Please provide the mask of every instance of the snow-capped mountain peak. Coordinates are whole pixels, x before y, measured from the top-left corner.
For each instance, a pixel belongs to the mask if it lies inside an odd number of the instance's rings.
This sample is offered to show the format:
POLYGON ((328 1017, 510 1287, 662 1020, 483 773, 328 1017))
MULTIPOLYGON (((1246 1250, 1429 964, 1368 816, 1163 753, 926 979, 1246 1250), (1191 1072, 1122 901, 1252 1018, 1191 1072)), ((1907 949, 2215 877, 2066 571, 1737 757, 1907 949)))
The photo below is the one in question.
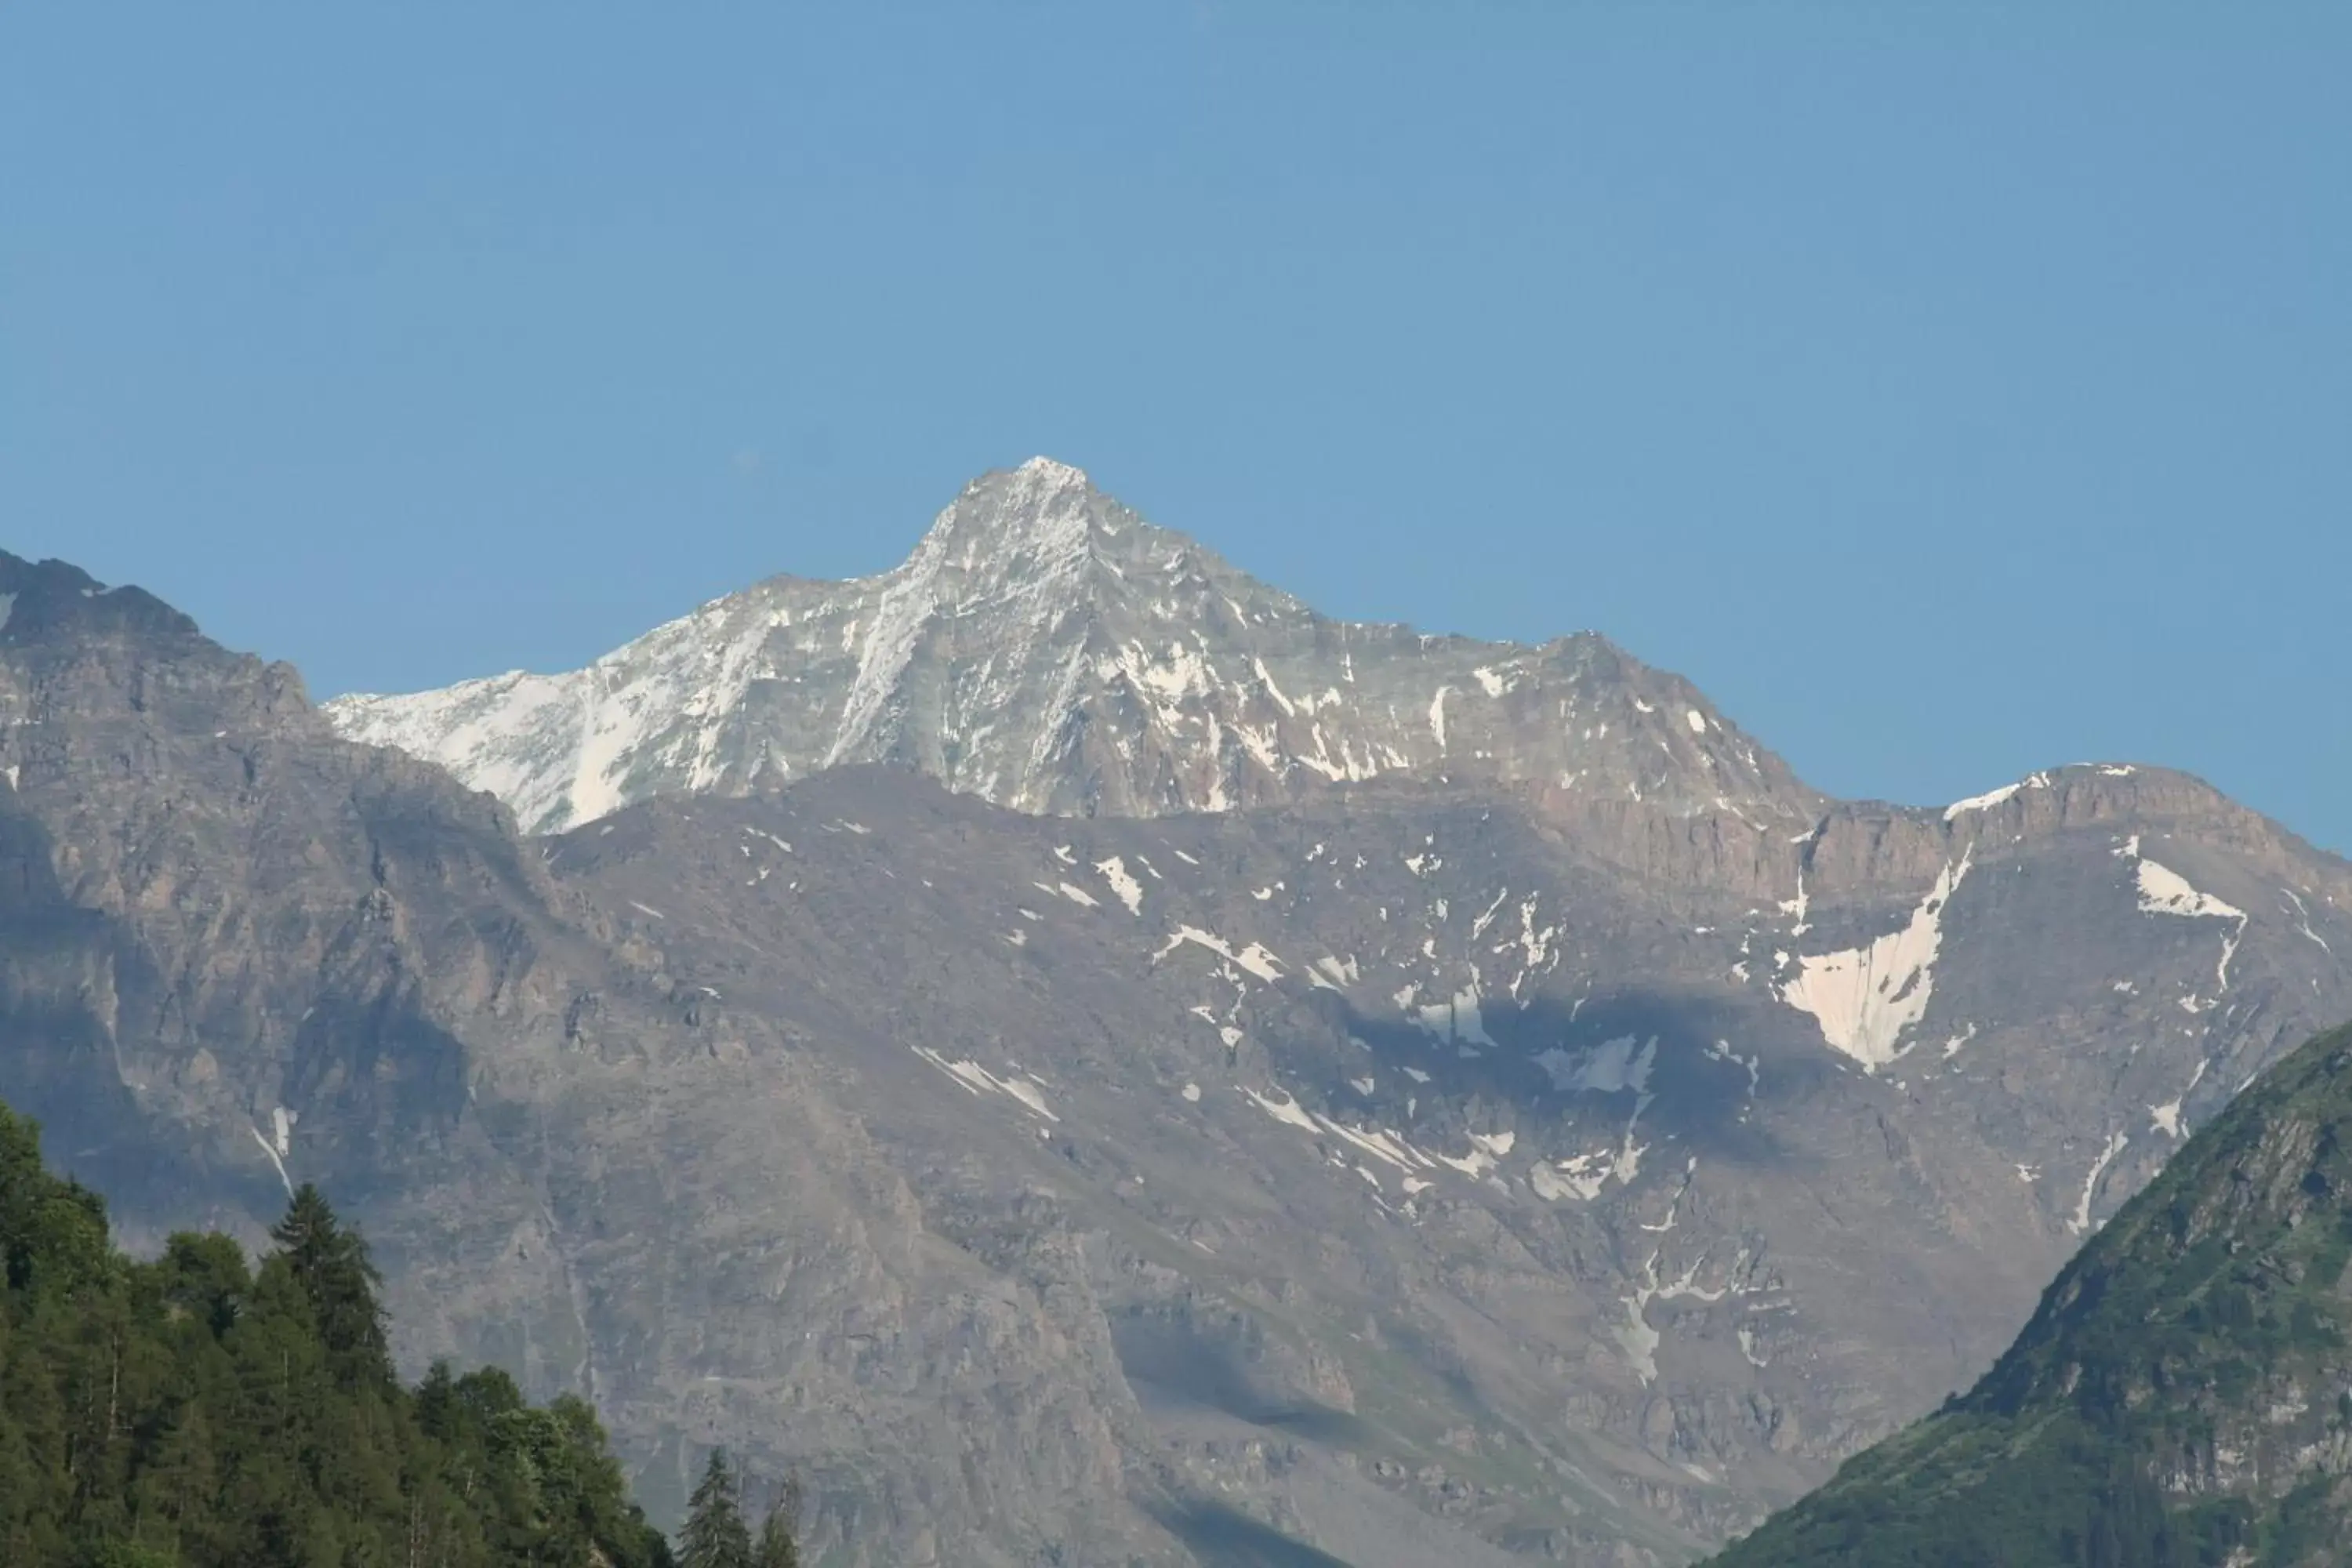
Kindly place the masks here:
POLYGON ((1101 499, 1082 469, 1036 456, 1012 471, 985 474, 940 513, 901 571, 913 574, 950 566, 968 574, 993 563, 1007 569, 1020 563, 1048 572, 1084 560, 1091 553, 1097 531, 1103 528, 1101 499))
POLYGON ((1147 523, 1070 465, 1043 457, 977 478, 938 516, 905 563, 877 576, 832 584, 781 576, 709 604, 568 675, 510 674, 410 696, 347 696, 327 709, 347 736, 425 754, 507 800, 530 829, 569 828, 655 793, 742 791, 831 765, 880 761, 918 769, 958 789, 1029 812, 1137 816, 1229 808, 1391 774, 1486 775, 1687 812, 1802 816, 1816 799, 1677 678, 1645 668, 1590 635, 1536 647, 1423 636, 1402 626, 1336 623, 1239 571, 1182 534, 1147 523))

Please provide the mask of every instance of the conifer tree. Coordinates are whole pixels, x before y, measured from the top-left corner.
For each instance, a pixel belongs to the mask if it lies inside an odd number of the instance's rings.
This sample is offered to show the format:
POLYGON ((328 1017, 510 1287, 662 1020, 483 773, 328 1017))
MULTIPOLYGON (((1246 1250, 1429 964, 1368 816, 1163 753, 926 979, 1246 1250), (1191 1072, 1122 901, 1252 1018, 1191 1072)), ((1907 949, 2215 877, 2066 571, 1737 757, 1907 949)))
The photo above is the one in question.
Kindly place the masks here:
POLYGON ((690 1497, 688 1516, 679 1540, 678 1568, 753 1568, 753 1545, 740 1509, 740 1481, 723 1447, 712 1450, 703 1476, 690 1497))
POLYGON ((0 1568, 672 1568, 667 1543, 635 1506, 594 1412, 573 1397, 534 1408, 503 1371, 454 1376, 442 1366, 413 1394, 394 1381, 375 1273, 360 1236, 340 1225, 323 1196, 305 1187, 273 1233, 280 1247, 252 1267, 229 1237, 175 1235, 152 1264, 113 1251, 96 1196, 41 1165, 36 1127, 0 1105, 0 1568))
POLYGON ((389 1384, 393 1378, 384 1313, 377 1297, 382 1282, 362 1237, 341 1226, 330 1205, 315 1185, 306 1183, 296 1192, 284 1216, 271 1231, 310 1304, 334 1373, 346 1387, 389 1384))
POLYGON ((800 1562, 795 1536, 798 1512, 798 1488, 787 1484, 782 1497, 770 1507, 764 1517, 752 1558, 753 1568, 799 1568, 800 1562))

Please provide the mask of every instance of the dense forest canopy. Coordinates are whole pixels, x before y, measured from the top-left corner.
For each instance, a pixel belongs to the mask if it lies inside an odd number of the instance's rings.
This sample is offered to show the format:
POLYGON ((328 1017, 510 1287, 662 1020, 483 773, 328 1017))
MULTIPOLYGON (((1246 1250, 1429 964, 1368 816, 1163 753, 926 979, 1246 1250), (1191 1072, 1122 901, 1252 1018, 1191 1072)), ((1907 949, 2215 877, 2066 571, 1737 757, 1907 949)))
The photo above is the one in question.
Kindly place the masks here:
POLYGON ((396 1380, 369 1249, 313 1187, 301 1188, 271 1234, 277 1247, 254 1264, 228 1237, 180 1233, 153 1262, 136 1261, 113 1247, 101 1199, 44 1168, 35 1123, 0 1109, 0 1562, 20 1568, 496 1568, 512 1564, 670 1568, 671 1550, 634 1503, 593 1410, 570 1394, 536 1407, 496 1368, 458 1374, 439 1364, 413 1390, 396 1380))

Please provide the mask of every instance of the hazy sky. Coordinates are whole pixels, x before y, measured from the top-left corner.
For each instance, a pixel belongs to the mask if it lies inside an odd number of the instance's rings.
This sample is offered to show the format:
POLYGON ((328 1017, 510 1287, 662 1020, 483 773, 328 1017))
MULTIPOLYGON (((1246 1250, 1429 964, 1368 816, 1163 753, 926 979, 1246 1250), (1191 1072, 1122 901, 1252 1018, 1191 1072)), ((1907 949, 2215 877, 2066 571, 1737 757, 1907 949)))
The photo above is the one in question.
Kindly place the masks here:
POLYGON ((969 476, 1042 452, 1087 467, 1108 490, 1333 614, 1528 640, 1590 626, 1691 678, 1821 787, 1933 804, 2075 759, 2136 759, 2191 768, 2329 846, 2352 843, 2352 5, 1986 3, 1242 4, 96 5, 0 6, 0 547, 152 586, 231 644, 297 661, 320 695, 571 664, 762 574, 851 575, 892 564, 969 476))

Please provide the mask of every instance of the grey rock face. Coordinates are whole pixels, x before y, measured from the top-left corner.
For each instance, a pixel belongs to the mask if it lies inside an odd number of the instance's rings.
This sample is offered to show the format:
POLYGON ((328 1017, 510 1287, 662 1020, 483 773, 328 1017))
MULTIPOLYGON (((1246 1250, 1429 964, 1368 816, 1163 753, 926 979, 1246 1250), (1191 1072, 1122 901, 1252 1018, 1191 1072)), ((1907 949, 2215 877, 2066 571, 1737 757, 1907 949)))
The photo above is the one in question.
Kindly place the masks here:
POLYGON ((143 593, 106 590, 69 567, 0 560, 0 1095, 46 1122, 52 1156, 107 1194, 131 1240, 215 1224, 257 1240, 293 1180, 320 1181, 376 1240, 408 1364, 442 1353, 501 1360, 534 1386, 593 1391, 615 1411, 653 1501, 676 1500, 726 1401, 751 1384, 718 1382, 719 1346, 759 1346, 776 1387, 814 1404, 800 1425, 855 1461, 816 1471, 871 1562, 1023 1563, 1052 1546, 1087 1562, 1183 1562, 1171 1539, 1127 1499, 1105 1415, 1121 1390, 1098 1326, 963 1246, 828 1097, 824 1067, 771 1027, 715 1043, 653 950, 549 878, 503 808, 422 762, 337 741, 287 669, 225 653, 143 593), (818 1342, 786 1313, 716 1311, 751 1279, 780 1300, 842 1306, 855 1326, 818 1342), (700 1232, 676 1273, 640 1268, 684 1232, 700 1232))
MULTIPOLYGON (((1164 1487, 1217 1498, 1349 1562, 1402 1564, 1484 1544, 1580 1562, 1611 1550, 1668 1562, 1744 1524, 1982 1369, 2080 1238, 2247 1076, 2352 996, 2328 945, 2342 942, 2345 872, 2179 774, 2084 768, 1956 815, 1840 806, 1801 845, 1751 829, 1739 848, 1690 841, 1664 812, 1640 875, 1594 854, 1529 799, 1488 790, 1362 789, 1316 805, 1145 822, 1023 820, 887 772, 828 775, 772 798, 655 802, 557 840, 549 868, 614 910, 724 1018, 787 1019, 839 1073, 843 1100, 938 1210, 1021 1201, 1074 1237, 1133 1405, 1117 1425, 1164 1487), (1418 1509, 1434 1535, 1384 1550, 1346 1533, 1376 1497, 1418 1509)), ((791 1419, 746 1407, 736 1428, 791 1452, 791 1419)))
POLYGON ((1066 815, 1151 816, 1280 802, 1339 782, 1395 777, 1550 781, 1597 797, 1664 801, 1672 809, 1807 817, 1815 798, 1681 679, 1647 669, 1591 634, 1536 647, 1418 636, 1403 626, 1338 624, 1244 575, 1184 536, 1150 525, 1094 488, 1079 470, 1043 458, 980 478, 940 515, 906 563, 878 577, 840 584, 780 577, 709 605, 569 675, 509 674, 413 696, 339 698, 326 711, 345 736, 421 754, 508 801, 532 832, 577 826, 635 801, 667 793, 738 793, 849 763, 888 762, 1017 810, 1066 815))
MULTIPOLYGON (((943 790, 904 764, 667 795, 540 840, 429 763, 336 739, 288 670, 225 653, 146 595, 0 557, 1 1093, 49 1122, 52 1148, 148 1235, 199 1220, 258 1229, 291 1179, 317 1178, 359 1215, 386 1262, 403 1357, 496 1357, 534 1386, 592 1393, 658 1507, 715 1440, 810 1482, 814 1544, 857 1563, 1677 1562, 1746 1525, 1987 1365, 2064 1256, 2254 1070, 2351 1005, 2352 871, 2178 773, 2070 768, 1945 812, 1820 802, 1768 757, 1693 752, 1615 788, 1563 771, 1556 707, 1491 769, 1403 768, 1345 787, 1264 768, 1265 798, 1221 812, 1048 816, 943 790), (1754 789, 1700 797, 1739 760, 1754 789)), ((1667 721, 1676 682, 1626 664, 1578 699, 1667 721)), ((1693 745, 1746 746, 1694 699, 1693 745)), ((1621 732, 1595 713, 1589 761, 1621 732)))

